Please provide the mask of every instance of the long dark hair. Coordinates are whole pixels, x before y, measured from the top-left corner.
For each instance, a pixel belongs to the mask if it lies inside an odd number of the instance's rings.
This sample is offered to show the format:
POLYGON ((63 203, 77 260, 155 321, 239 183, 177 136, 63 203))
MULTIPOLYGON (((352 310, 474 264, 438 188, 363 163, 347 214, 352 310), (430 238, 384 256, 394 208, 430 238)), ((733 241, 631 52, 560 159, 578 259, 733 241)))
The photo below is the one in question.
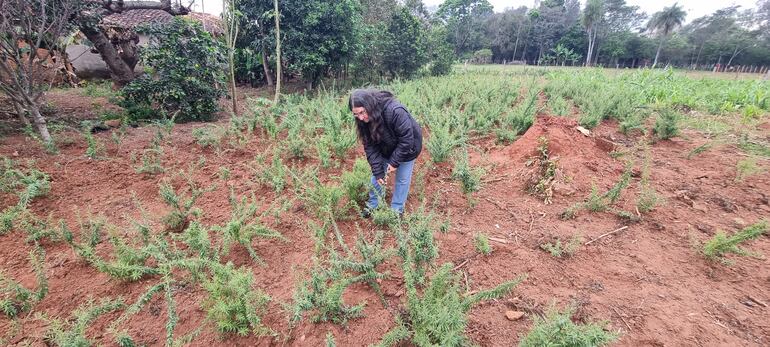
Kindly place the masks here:
POLYGON ((378 143, 382 136, 382 114, 387 103, 394 98, 393 94, 389 91, 373 89, 356 89, 351 94, 349 100, 349 108, 352 112, 353 107, 363 107, 367 112, 369 119, 368 123, 363 122, 356 118, 356 123, 358 136, 364 144, 374 143, 378 143))

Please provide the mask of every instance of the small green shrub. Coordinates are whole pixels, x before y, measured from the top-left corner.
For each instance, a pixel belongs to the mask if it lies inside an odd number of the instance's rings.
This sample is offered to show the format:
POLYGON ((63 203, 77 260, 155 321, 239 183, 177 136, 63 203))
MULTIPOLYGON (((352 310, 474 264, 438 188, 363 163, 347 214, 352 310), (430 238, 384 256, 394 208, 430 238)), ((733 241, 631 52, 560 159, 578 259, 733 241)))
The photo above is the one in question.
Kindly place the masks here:
POLYGON ((732 235, 728 236, 722 231, 718 231, 715 236, 704 244, 702 252, 707 259, 713 260, 717 260, 726 264, 731 264, 724 256, 731 253, 742 256, 752 255, 753 254, 739 247, 740 244, 750 240, 755 239, 768 232, 768 222, 764 220, 743 229, 732 235))
POLYGON ((190 217, 197 217, 203 212, 194 206, 197 199, 203 194, 214 189, 215 187, 204 189, 200 188, 192 179, 192 175, 185 175, 186 188, 175 188, 169 179, 163 179, 159 185, 159 192, 162 199, 172 210, 163 219, 167 232, 173 232, 177 233, 183 231, 189 223, 190 217))
POLYGON ((653 129, 654 134, 660 139, 665 140, 678 136, 679 132, 678 124, 679 120, 679 116, 675 111, 668 109, 664 109, 660 111, 653 129))
POLYGON ((227 256, 231 243, 237 243, 245 247, 254 261, 261 262, 260 258, 251 244, 255 238, 273 238, 284 239, 280 233, 264 225, 261 220, 268 211, 263 212, 261 216, 257 216, 258 206, 254 197, 249 198, 244 197, 239 200, 232 194, 229 201, 232 207, 231 219, 224 225, 212 228, 222 234, 223 245, 222 254, 227 256))
POLYGON ((757 163, 757 160, 754 158, 748 158, 737 161, 739 162, 736 165, 736 176, 735 181, 740 182, 744 181, 747 178, 755 175, 764 171, 757 163))
POLYGON ((489 255, 492 251, 492 249, 490 245, 488 236, 486 234, 482 233, 477 233, 474 239, 475 241, 475 245, 476 251, 484 255, 489 255))
POLYGON ((542 244, 540 248, 550 253, 553 257, 561 258, 565 256, 570 257, 574 255, 579 248, 583 242, 583 238, 578 235, 573 235, 570 239, 568 243, 562 244, 561 240, 556 240, 554 244, 550 242, 542 244))
POLYGON ((346 171, 342 173, 341 180, 342 186, 345 191, 345 194, 348 200, 360 205, 368 199, 368 193, 371 186, 371 170, 368 162, 364 159, 359 158, 355 162, 351 171, 346 171))
POLYGON ((569 309, 561 312, 552 307, 546 314, 545 318, 535 317, 534 325, 528 334, 522 338, 519 344, 520 347, 560 346, 569 347, 594 347, 607 345, 617 339, 618 335, 617 333, 606 331, 606 323, 575 324, 571 318, 573 310, 569 309))
POLYGON ((192 134, 193 138, 195 139, 197 144, 204 148, 210 148, 221 149, 223 139, 226 135, 226 130, 220 126, 216 125, 209 125, 193 129, 192 134))
POLYGON ((569 106, 568 101, 561 96, 555 96, 548 99, 548 105, 550 106, 552 113, 558 116, 564 116, 568 115, 570 110, 569 106))
POLYGON ((219 332, 224 333, 235 333, 241 336, 245 336, 252 332, 258 336, 271 332, 263 324, 259 314, 264 311, 266 305, 270 298, 260 290, 254 288, 254 276, 248 268, 235 269, 231 262, 224 265, 218 265, 214 267, 212 277, 203 283, 203 288, 208 292, 208 296, 204 301, 202 305, 209 319, 214 322, 219 332))
POLYGON ((165 170, 162 164, 163 151, 161 146, 154 146, 154 147, 143 150, 141 154, 141 158, 137 159, 133 153, 131 160, 136 173, 144 173, 154 175, 164 172, 165 170))
POLYGON ((120 103, 127 111, 131 118, 138 119, 173 117, 179 121, 190 121, 211 120, 219 109, 218 100, 226 94, 224 86, 224 48, 198 21, 177 17, 169 23, 141 27, 140 32, 151 37, 150 43, 141 53, 141 62, 146 68, 150 69, 150 73, 140 76, 124 87, 121 92, 123 99, 120 103), (156 106, 159 112, 147 112, 156 106), (197 38, 193 41, 186 38, 197 38))
POLYGON ((431 277, 429 283, 420 296, 417 289, 417 283, 409 270, 409 266, 405 264, 405 279, 407 291, 406 313, 402 316, 396 318, 396 326, 383 337, 380 346, 393 346, 404 340, 408 340, 417 346, 462 346, 469 345, 471 341, 464 335, 467 323, 466 313, 477 303, 498 298, 508 294, 523 280, 523 276, 511 281, 506 282, 492 289, 481 291, 471 295, 465 295, 461 294, 458 276, 452 270, 453 264, 447 263, 442 266, 431 277))
POLYGON ((482 168, 471 168, 470 165, 467 151, 462 151, 455 159, 455 163, 452 174, 452 178, 460 182, 462 191, 464 194, 470 198, 470 195, 480 190, 481 186, 481 179, 485 172, 482 168))
POLYGON ((109 298, 103 298, 97 305, 92 299, 74 311, 71 319, 57 319, 48 320, 49 327, 43 339, 51 344, 59 346, 90 346, 94 343, 85 336, 86 330, 91 324, 95 320, 101 315, 113 312, 123 308, 125 303, 119 298, 114 300, 109 298))
POLYGON ((426 148, 431 156, 431 160, 435 163, 441 163, 447 160, 455 148, 460 146, 466 141, 465 137, 466 136, 456 129, 453 130, 448 122, 442 122, 431 126, 430 136, 426 144, 426 148))
POLYGON ((398 212, 384 205, 387 204, 380 204, 382 205, 370 211, 372 217, 372 221, 375 225, 382 226, 397 226, 400 222, 400 217, 398 212))

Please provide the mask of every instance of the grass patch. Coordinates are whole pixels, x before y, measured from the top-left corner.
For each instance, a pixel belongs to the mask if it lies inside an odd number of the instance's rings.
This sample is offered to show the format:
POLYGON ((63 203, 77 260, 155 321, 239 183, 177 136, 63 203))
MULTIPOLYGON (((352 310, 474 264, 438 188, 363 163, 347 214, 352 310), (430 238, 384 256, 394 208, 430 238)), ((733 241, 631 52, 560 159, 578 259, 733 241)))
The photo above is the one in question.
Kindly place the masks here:
POLYGON ((549 253, 556 258, 569 257, 573 256, 577 251, 580 247, 583 242, 582 236, 578 235, 573 235, 568 242, 562 244, 561 240, 557 239, 553 243, 549 242, 540 245, 540 248, 549 253))
POLYGON ((572 321, 573 309, 568 309, 564 311, 559 311, 552 307, 546 314, 544 318, 535 317, 534 324, 532 328, 528 334, 521 339, 519 347, 538 347, 549 346, 572 347, 586 347, 605 346, 619 338, 617 333, 607 331, 607 323, 599 323, 577 324, 572 321))
POLYGON ((703 245, 702 253, 708 260, 716 260, 726 264, 732 263, 726 257, 727 254, 735 254, 741 256, 752 256, 754 254, 739 247, 740 244, 757 238, 768 232, 768 222, 763 220, 741 230, 734 234, 729 236, 724 231, 718 231, 717 234, 703 245))

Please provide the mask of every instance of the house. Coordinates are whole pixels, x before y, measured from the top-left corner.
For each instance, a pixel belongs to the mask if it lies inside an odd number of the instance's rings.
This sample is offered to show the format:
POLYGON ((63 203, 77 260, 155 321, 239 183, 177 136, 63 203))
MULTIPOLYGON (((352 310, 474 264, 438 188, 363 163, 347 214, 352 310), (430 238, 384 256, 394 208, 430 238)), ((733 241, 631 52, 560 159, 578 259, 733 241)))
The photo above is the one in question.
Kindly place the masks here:
MULTIPOLYGON (((130 66, 133 66, 135 71, 139 72, 143 69, 137 65, 138 54, 136 49, 140 46, 146 45, 149 40, 147 36, 136 33, 135 29, 141 25, 163 24, 171 22, 174 17, 166 11, 150 9, 138 9, 125 11, 121 13, 114 13, 104 17, 100 25, 113 43, 130 66)), ((69 45, 66 50, 67 55, 76 75, 81 79, 100 78, 110 78, 110 70, 99 54, 82 34, 76 37, 78 43, 69 45)), ((184 16, 200 22, 206 30, 215 35, 223 34, 220 18, 209 14, 192 12, 184 16)))

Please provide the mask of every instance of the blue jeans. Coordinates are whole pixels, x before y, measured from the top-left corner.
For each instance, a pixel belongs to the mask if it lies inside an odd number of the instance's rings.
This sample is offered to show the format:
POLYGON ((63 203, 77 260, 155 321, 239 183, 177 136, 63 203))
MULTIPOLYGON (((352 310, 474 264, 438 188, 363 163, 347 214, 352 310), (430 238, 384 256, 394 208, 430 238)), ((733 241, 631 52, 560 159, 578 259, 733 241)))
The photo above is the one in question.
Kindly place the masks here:
MULTIPOLYGON (((392 196, 391 209, 395 210, 400 213, 403 213, 406 200, 408 195, 411 182, 411 178, 415 162, 414 160, 408 162, 404 162, 400 164, 395 173, 395 184, 394 191, 392 196)), ((383 187, 379 185, 375 176, 371 176, 371 181, 373 188, 369 192, 369 199, 366 204, 368 208, 372 209, 376 208, 379 204, 380 197, 384 198, 385 194, 383 187)), ((387 170, 387 162, 384 169, 387 170)))

